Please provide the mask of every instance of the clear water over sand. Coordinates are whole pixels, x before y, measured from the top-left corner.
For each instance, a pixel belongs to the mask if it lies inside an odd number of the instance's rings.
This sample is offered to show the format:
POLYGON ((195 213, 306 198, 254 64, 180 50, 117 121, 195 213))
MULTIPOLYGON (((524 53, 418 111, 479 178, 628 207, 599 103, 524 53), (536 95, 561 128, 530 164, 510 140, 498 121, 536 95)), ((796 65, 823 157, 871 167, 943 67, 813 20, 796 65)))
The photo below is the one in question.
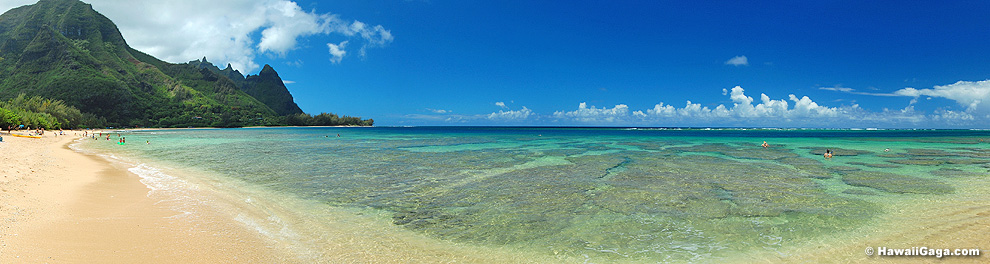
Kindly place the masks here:
POLYGON ((979 186, 989 173, 988 131, 832 130, 672 130, 601 128, 263 128, 132 131, 122 133, 128 144, 117 145, 117 136, 83 141, 82 148, 128 160, 156 191, 177 202, 203 188, 229 194, 230 200, 244 206, 228 206, 232 216, 314 259, 328 259, 351 253, 372 261, 376 252, 354 252, 370 246, 387 247, 385 257, 413 260, 458 259, 458 254, 474 254, 463 260, 562 261, 644 261, 707 262, 761 258, 782 258, 808 253, 801 250, 840 240, 886 241, 872 236, 892 236, 883 229, 916 226, 923 223, 890 224, 890 220, 904 222, 901 205, 940 207, 948 200, 988 191, 979 186), (391 245, 360 245, 343 252, 330 250, 349 232, 357 235, 350 240, 370 237, 391 245), (437 244, 464 250, 437 257, 430 248, 437 244), (821 157, 826 148, 835 151, 832 160, 821 157), (188 190, 168 193, 169 188, 188 190), (771 146, 759 147, 764 140, 771 146))

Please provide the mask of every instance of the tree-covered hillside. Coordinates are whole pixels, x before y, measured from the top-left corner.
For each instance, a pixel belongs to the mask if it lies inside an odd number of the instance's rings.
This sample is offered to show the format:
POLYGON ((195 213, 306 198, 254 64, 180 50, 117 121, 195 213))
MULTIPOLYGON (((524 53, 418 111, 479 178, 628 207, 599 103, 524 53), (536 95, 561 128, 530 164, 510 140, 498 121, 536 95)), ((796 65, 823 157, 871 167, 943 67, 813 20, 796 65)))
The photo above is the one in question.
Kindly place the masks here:
POLYGON ((174 64, 165 62, 129 47, 112 21, 92 9, 90 5, 77 0, 42 0, 35 4, 16 8, 0 15, 0 101, 15 98, 22 94, 63 101, 67 105, 105 120, 111 126, 171 127, 208 126, 223 127, 265 125, 285 125, 297 115, 302 113, 273 69, 268 66, 257 76, 266 78, 245 78, 230 68, 222 71, 196 64, 174 64))

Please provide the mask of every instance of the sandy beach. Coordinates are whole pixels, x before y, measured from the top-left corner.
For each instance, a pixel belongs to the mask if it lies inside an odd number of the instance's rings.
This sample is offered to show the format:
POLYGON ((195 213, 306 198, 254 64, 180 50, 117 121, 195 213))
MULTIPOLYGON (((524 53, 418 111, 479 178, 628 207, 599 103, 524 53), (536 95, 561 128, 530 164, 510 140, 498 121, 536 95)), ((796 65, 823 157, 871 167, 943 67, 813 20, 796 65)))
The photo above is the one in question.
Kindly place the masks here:
MULTIPOLYGON (((392 224, 390 215, 379 212, 329 207, 325 204, 271 193, 226 181, 211 182, 211 178, 182 177, 197 171, 170 171, 189 181, 198 179, 196 196, 204 199, 192 204, 196 213, 185 212, 175 206, 179 202, 154 192, 142 182, 142 177, 129 171, 134 165, 121 164, 100 156, 83 153, 69 147, 82 131, 66 131, 63 137, 48 133, 41 139, 13 137, 5 133, 0 144, 0 178, 0 263, 394 263, 427 263, 450 262, 477 263, 574 263, 582 261, 571 256, 552 256, 512 248, 482 247, 435 239, 392 224)), ((986 235, 990 230, 990 209, 985 194, 990 185, 983 176, 953 179, 962 182, 954 194, 897 199, 882 205, 885 212, 857 231, 827 235, 781 248, 780 254, 758 250, 728 262, 808 263, 899 263, 912 262, 935 263, 982 263, 986 257, 879 257, 864 254, 864 249, 870 247, 908 248, 922 246, 937 248, 988 248, 986 235)))
POLYGON ((162 202, 148 196, 149 189, 139 181, 139 177, 99 157, 73 151, 67 146, 83 134, 79 131, 65 131, 65 136, 56 136, 49 132, 40 139, 15 137, 5 133, 0 148, 4 166, 0 166, 0 234, 0 263, 136 263, 143 262, 164 263, 253 263, 292 262, 281 257, 260 235, 230 219, 218 215, 201 215, 195 218, 173 217, 181 213, 167 207, 162 202))
POLYGON ((300 219, 297 213, 285 212, 278 204, 294 202, 282 200, 272 201, 256 196, 253 202, 244 203, 245 194, 234 190, 230 193, 200 190, 209 202, 197 205, 192 217, 173 206, 178 202, 165 196, 157 196, 141 181, 141 177, 128 171, 128 166, 110 161, 102 157, 75 151, 68 146, 82 135, 82 131, 66 131, 64 136, 56 137, 48 132, 42 139, 14 137, 4 133, 0 149, 3 154, 0 187, 0 263, 333 263, 426 263, 449 262, 486 263, 532 263, 525 254, 512 254, 504 250, 487 251, 429 239, 397 227, 370 220, 369 216, 326 209, 315 219, 300 219), (320 230, 312 239, 284 238, 286 225, 290 224, 308 230, 320 230), (276 220, 260 218, 238 219, 248 215, 265 217, 277 214, 276 220))

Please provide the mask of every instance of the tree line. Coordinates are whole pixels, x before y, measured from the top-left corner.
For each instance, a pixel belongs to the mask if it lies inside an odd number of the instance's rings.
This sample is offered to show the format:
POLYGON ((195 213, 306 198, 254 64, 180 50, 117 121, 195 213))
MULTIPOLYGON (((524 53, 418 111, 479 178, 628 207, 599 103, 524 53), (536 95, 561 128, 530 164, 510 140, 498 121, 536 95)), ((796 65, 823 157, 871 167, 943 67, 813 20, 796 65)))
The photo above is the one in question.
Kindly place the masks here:
POLYGON ((106 120, 89 113, 84 113, 60 100, 54 100, 36 96, 29 97, 24 94, 21 94, 16 97, 0 102, 0 127, 5 128, 16 128, 20 127, 36 129, 43 128, 48 130, 66 128, 77 128, 100 127, 106 124, 106 120))
MULTIPOLYGON (((105 118, 89 113, 85 113, 61 100, 48 99, 38 96, 28 96, 21 94, 6 101, 0 101, 0 128, 6 129, 19 127, 37 129, 43 128, 49 130, 57 129, 98 128, 106 127, 111 123, 105 118)), ((375 123, 373 119, 362 119, 358 117, 340 116, 330 113, 324 113, 313 115, 302 113, 283 116, 273 116, 251 115, 231 110, 226 111, 220 110, 221 114, 214 113, 194 115, 192 111, 176 109, 173 114, 163 118, 169 122, 158 122, 158 127, 185 127, 189 126, 202 127, 206 126, 221 127, 264 126, 371 126, 375 123)))
POLYGON ((330 113, 322 113, 314 116, 304 113, 283 116, 283 124, 291 126, 371 126, 375 123, 373 119, 369 119, 363 120, 359 117, 341 116, 330 113))

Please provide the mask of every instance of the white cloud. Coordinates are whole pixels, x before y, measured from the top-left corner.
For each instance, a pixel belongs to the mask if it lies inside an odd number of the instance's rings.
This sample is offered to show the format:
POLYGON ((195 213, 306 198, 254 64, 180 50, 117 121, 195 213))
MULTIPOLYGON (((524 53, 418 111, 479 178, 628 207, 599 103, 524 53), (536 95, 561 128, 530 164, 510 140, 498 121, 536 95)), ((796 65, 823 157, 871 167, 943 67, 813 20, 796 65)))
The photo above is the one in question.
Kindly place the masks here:
MULTIPOLYGON (((169 62, 180 63, 204 57, 219 65, 231 64, 235 68, 247 74, 260 68, 255 58, 260 54, 284 55, 300 46, 298 40, 304 37, 318 35, 359 38, 361 42, 359 54, 363 55, 367 48, 384 46, 393 40, 391 33, 381 25, 370 26, 362 22, 345 20, 334 14, 322 14, 315 11, 305 11, 292 1, 284 0, 238 0, 216 1, 184 0, 153 1, 97 0, 88 1, 95 9, 115 22, 129 44, 134 48, 169 62)), ((331 61, 340 61, 343 55, 337 56, 331 52, 331 61)), ((344 47, 338 47, 340 54, 344 54, 344 47)))
POLYGON ((903 96, 915 97, 914 103, 919 96, 941 97, 955 101, 961 106, 965 107, 967 112, 983 114, 990 114, 990 80, 974 82, 968 81, 959 81, 950 85, 935 86, 931 89, 925 89, 905 88, 894 92, 893 94, 903 96))
POLYGON ((507 107, 504 102, 496 102, 495 105, 500 107, 503 108, 507 108, 507 107))
POLYGON ((808 96, 804 96, 800 99, 792 94, 788 98, 795 103, 794 108, 789 111, 793 117, 831 117, 836 116, 837 110, 836 108, 831 108, 818 105, 817 103, 811 100, 808 96))
POLYGON ((661 102, 648 109, 632 111, 626 104, 618 104, 613 107, 598 108, 583 102, 578 105, 577 109, 569 111, 556 111, 549 115, 541 115, 526 107, 519 110, 502 110, 488 114, 470 115, 456 115, 447 110, 429 109, 433 114, 429 115, 408 115, 406 118, 434 124, 454 123, 467 124, 491 124, 491 122, 528 122, 548 120, 555 124, 610 125, 622 126, 639 125, 645 126, 744 127, 820 127, 857 128, 880 127, 923 128, 946 128, 951 127, 972 128, 976 125, 985 124, 984 120, 990 120, 990 115, 979 115, 965 111, 954 111, 941 109, 932 113, 918 112, 911 104, 902 109, 884 109, 880 112, 868 111, 862 108, 857 104, 835 107, 820 104, 808 96, 798 96, 790 93, 786 99, 775 99, 761 93, 758 100, 746 94, 742 87, 737 86, 730 89, 723 89, 725 94, 733 103, 729 106, 722 104, 712 107, 690 101, 679 107, 661 102))
POLYGON ((498 112, 493 112, 486 117, 491 120, 508 121, 518 121, 526 119, 530 116, 533 115, 532 110, 528 109, 528 108, 524 106, 519 110, 511 110, 507 111, 503 110, 499 110, 498 112))
POLYGON ((346 54, 346 52, 344 49, 348 42, 349 41, 344 41, 338 44, 327 43, 328 48, 331 55, 330 61, 335 64, 340 63, 343 58, 346 54))
POLYGON ((881 96, 885 96, 889 97, 894 96, 902 96, 897 94, 889 93, 862 92, 856 90, 856 89, 845 87, 840 86, 842 85, 837 85, 833 87, 820 87, 817 89, 822 90, 833 91, 860 95, 881 96))
POLYGON ((822 90, 835 91, 850 93, 854 92, 855 90, 851 88, 843 87, 837 85, 833 87, 821 87, 818 89, 822 90))
MULTIPOLYGON (((661 101, 661 103, 655 105, 654 108, 647 110, 647 114, 660 117, 673 117, 677 115, 677 110, 674 106, 670 105, 665 105, 661 101)), ((645 117, 647 115, 640 111, 635 111, 641 116, 645 117)), ((688 103, 690 104, 690 100, 688 103)))
POLYGON ((736 56, 724 62, 726 65, 741 66, 745 66, 749 65, 748 62, 748 58, 745 56, 736 56))
POLYGON ((285 80, 283 80, 283 84, 292 84, 296 83, 295 81, 285 80))
POLYGON ((271 52, 284 56, 287 51, 296 47, 296 39, 300 37, 312 35, 318 33, 325 32, 327 27, 325 24, 329 15, 320 15, 303 11, 295 2, 287 1, 268 1, 263 3, 268 12, 265 12, 267 21, 269 26, 262 31, 260 41, 257 46, 260 53, 271 52))
POLYGON ((820 105, 807 96, 798 97, 790 94, 787 99, 771 99, 767 94, 761 94, 759 103, 754 105, 754 98, 746 95, 742 87, 737 86, 731 89, 723 89, 724 94, 728 96, 733 103, 731 107, 720 105, 712 108, 690 101, 680 108, 662 102, 649 109, 629 112, 628 106, 621 104, 611 108, 598 108, 581 103, 576 111, 557 111, 552 116, 558 120, 594 124, 626 124, 633 123, 649 125, 674 126, 718 126, 722 125, 735 126, 804 126, 817 127, 827 125, 850 125, 842 122, 842 118, 850 119, 862 112, 858 105, 839 108, 820 105))
POLYGON ((960 125, 964 125, 972 122, 975 118, 974 116, 968 113, 955 111, 946 110, 942 110, 937 112, 933 116, 933 120, 937 121, 941 121, 949 124, 960 125))
POLYGON ((365 24, 359 21, 354 21, 350 27, 350 31, 342 31, 350 36, 357 34, 359 34, 367 43, 362 46, 359 51, 359 56, 366 56, 366 50, 370 47, 380 47, 385 45, 393 40, 393 35, 381 25, 377 25, 373 27, 369 27, 365 24))
POLYGON ((553 117, 561 119, 572 119, 580 122, 597 123, 610 123, 622 120, 625 117, 629 116, 629 109, 627 105, 623 104, 617 105, 610 109, 608 108, 597 108, 594 106, 588 107, 586 103, 582 101, 579 105, 578 109, 573 111, 556 111, 553 115, 553 117))
MULTIPOLYGON (((918 112, 911 104, 902 109, 884 109, 879 112, 869 111, 856 104, 834 107, 821 104, 810 97, 790 94, 785 98, 775 99, 766 94, 761 93, 758 100, 746 94, 742 87, 738 86, 729 89, 723 89, 723 95, 727 96, 733 103, 729 106, 722 104, 712 107, 690 101, 679 107, 661 102, 648 109, 631 111, 626 104, 618 104, 611 108, 600 108, 583 103, 579 104, 576 110, 564 111, 556 111, 548 117, 557 124, 622 125, 665 126, 693 126, 706 127, 719 126, 742 127, 835 127, 843 128, 892 127, 913 128, 980 127, 982 120, 990 120, 990 114, 983 115, 978 112, 941 110, 930 113, 918 112)), ((966 91, 979 90, 990 84, 989 80, 987 83, 960 83, 944 86, 938 86, 932 91, 904 90, 903 95, 933 95, 956 96, 950 92, 958 89, 966 91)), ((529 113, 526 117, 541 119, 540 114, 529 113)), ((496 112, 489 116, 494 117, 496 112)))

